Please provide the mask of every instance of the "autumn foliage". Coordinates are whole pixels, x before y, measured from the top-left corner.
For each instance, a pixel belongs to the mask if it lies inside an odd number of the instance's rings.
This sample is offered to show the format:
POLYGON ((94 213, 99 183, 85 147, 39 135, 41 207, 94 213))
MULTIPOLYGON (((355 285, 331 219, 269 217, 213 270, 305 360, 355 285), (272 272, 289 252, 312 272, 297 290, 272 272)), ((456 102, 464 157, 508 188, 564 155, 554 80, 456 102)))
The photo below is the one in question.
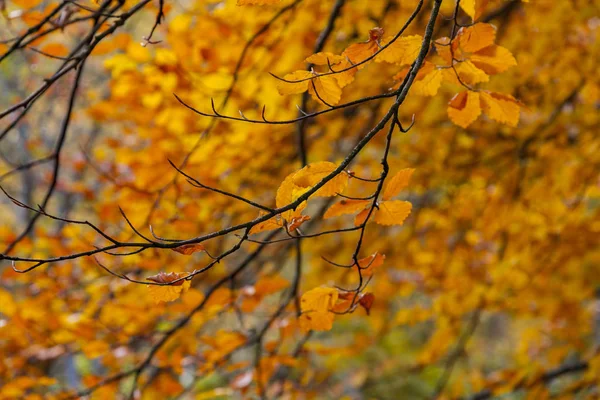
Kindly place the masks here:
POLYGON ((166 0, 0 0, 0 399, 277 399, 378 399, 597 398, 600 375, 600 134, 600 1, 450 0, 244 0, 171 2, 166 0))

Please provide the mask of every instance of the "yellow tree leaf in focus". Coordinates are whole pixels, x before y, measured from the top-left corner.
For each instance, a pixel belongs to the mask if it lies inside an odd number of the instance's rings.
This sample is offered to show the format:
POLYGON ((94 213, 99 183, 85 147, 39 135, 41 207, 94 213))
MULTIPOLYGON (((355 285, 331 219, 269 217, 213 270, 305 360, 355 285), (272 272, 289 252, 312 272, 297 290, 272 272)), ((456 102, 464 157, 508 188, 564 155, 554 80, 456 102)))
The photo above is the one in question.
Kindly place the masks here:
POLYGON ((383 200, 388 200, 397 195, 407 186, 414 171, 414 168, 405 168, 396 173, 387 183, 382 196, 383 200))
POLYGON ((304 62, 319 65, 335 65, 341 63, 346 59, 342 56, 338 55, 328 52, 320 52, 312 55, 306 58, 304 62))
POLYGON ((190 255, 197 252, 204 251, 205 251, 205 247, 203 244, 199 243, 197 244, 190 244, 179 246, 175 248, 172 249, 172 250, 181 254, 188 255, 190 255))
POLYGON ((494 44, 496 36, 496 29, 493 25, 485 23, 478 23, 471 26, 461 28, 458 32, 457 36, 459 39, 459 46, 463 52, 473 53, 485 48, 494 44))
MULTIPOLYGON (((283 207, 297 200, 307 189, 299 186, 294 183, 294 177, 296 173, 291 173, 283 181, 277 191, 276 196, 276 204, 277 208, 283 207)), ((291 221, 292 218, 300 216, 302 211, 306 206, 306 202, 302 202, 295 210, 289 210, 281 213, 281 217, 286 221, 291 221)))
POLYGON ((412 204, 406 201, 392 200, 390 201, 384 201, 379 204, 379 208, 375 211, 374 220, 375 222, 381 225, 402 225, 410 213, 412 208, 412 204))
MULTIPOLYGON (((376 62, 387 62, 402 65, 411 64, 416 59, 421 47, 423 38, 419 35, 410 35, 412 36, 401 37, 397 39, 388 47, 376 56, 376 62)), ((382 45, 384 45, 390 41, 392 37, 385 39, 382 45)))
MULTIPOLYGON (((170 285, 147 285, 149 296, 158 304, 162 302, 170 302, 178 299, 182 293, 190 288, 190 280, 183 280, 170 285)), ((160 272, 159 274, 145 278, 155 283, 167 283, 172 282, 184 276, 183 274, 173 272, 169 273, 160 272)))
POLYGON ((477 67, 470 61, 466 60, 455 65, 455 69, 462 82, 466 83, 468 85, 474 85, 478 83, 485 82, 489 82, 489 76, 482 70, 477 67))
POLYGON ((457 94, 450 100, 448 108, 448 115, 451 121, 457 125, 466 128, 480 116, 481 112, 481 108, 480 104, 479 93, 470 91, 464 91, 457 94))
POLYGON ((364 209, 370 202, 370 200, 362 200, 344 199, 338 203, 334 204, 326 211, 324 215, 324 219, 327 219, 346 214, 354 214, 364 209))
POLYGON ((334 306, 338 299, 338 293, 337 289, 319 287, 304 293, 301 298, 301 308, 302 314, 300 317, 300 327, 305 331, 313 330, 318 331, 326 331, 332 328, 335 315, 330 311, 334 306))
POLYGON ((471 62, 478 68, 482 70, 489 75, 497 74, 505 71, 511 67, 517 65, 517 61, 509 50, 501 46, 491 45, 471 55, 471 62))
POLYGON ((520 106, 518 101, 513 96, 490 92, 481 92, 480 95, 483 112, 492 119, 498 122, 506 124, 512 127, 516 127, 519 121, 520 113, 520 106))
POLYGON ((410 91, 413 93, 422 96, 432 96, 436 95, 441 85, 442 79, 443 78, 442 69, 435 68, 429 72, 420 79, 414 81, 410 91))
POLYGON ((337 104, 341 100, 342 91, 336 78, 331 75, 327 75, 323 76, 319 76, 307 82, 308 84, 308 91, 315 101, 328 106, 337 104))
POLYGON ((314 74, 312 72, 304 70, 299 70, 286 75, 283 78, 285 81, 278 81, 277 86, 277 91, 282 95, 287 95, 301 93, 305 92, 309 87, 310 83, 310 79, 314 78, 314 74), (299 80, 302 82, 293 82, 299 80), (286 81, 292 81, 292 82, 284 82, 286 81))
MULTIPOLYGON (((309 164, 294 174, 293 179, 293 184, 298 187, 303 188, 307 190, 314 186, 334 171, 337 167, 337 165, 333 163, 324 161, 309 164)), ((341 172, 329 181, 316 192, 313 196, 318 197, 327 197, 334 196, 343 191, 346 187, 348 183, 349 177, 345 172, 341 172)))

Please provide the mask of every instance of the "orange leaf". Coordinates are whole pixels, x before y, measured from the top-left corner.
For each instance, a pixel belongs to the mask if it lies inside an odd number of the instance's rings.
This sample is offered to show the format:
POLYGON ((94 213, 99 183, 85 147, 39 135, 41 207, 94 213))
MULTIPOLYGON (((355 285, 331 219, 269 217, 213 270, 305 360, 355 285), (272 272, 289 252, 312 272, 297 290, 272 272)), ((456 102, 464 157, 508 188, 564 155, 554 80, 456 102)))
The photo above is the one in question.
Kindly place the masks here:
POLYGON ((495 121, 506 124, 512 127, 516 127, 519 121, 520 113, 520 102, 510 95, 503 95, 498 93, 488 92, 481 92, 480 95, 482 108, 485 114, 495 121))
POLYGON ((481 110, 479 93, 470 91, 464 91, 457 94, 450 100, 448 108, 448 115, 451 121, 457 125, 466 128, 480 116, 481 110))
POLYGON ((459 30, 457 36, 459 40, 459 45, 462 51, 472 53, 480 50, 494 44, 496 36, 496 29, 493 25, 485 23, 478 23, 468 27, 464 27, 459 30))
POLYGON ((290 222, 288 224, 288 230, 289 232, 293 232, 297 229, 305 222, 311 219, 310 216, 304 215, 302 216, 292 218, 290 222))
POLYGON ((40 49, 40 51, 51 56, 60 57, 64 57, 68 55, 69 53, 69 49, 65 46, 62 44, 56 43, 52 43, 44 46, 40 49))
POLYGON ((275 216, 252 227, 249 233, 254 234, 259 233, 265 231, 269 231, 277 229, 283 227, 283 223, 281 221, 281 216, 275 216))
POLYGON ((388 200, 398 195, 408 184, 411 177, 415 170, 411 168, 406 168, 401 170, 388 181, 384 190, 382 198, 385 200, 388 200))
POLYGON ((365 293, 365 294, 361 296, 359 300, 359 304, 364 308, 368 316, 369 314, 370 316, 370 310, 373 304, 375 297, 373 293, 365 293))
POLYGON ((357 214, 355 218, 354 223, 355 226, 359 226, 363 224, 366 220, 368 215, 369 215, 370 208, 366 208, 358 214, 357 214))
POLYGON ((201 251, 205 251, 205 247, 203 244, 199 243, 197 244, 190 244, 179 246, 175 248, 172 249, 172 250, 181 254, 188 255, 201 251))
POLYGON ((362 259, 358 260, 358 266, 360 267, 362 275, 368 277, 372 276, 374 269, 384 264, 385 257, 386 259, 385 254, 381 254, 377 252, 369 256, 362 259))
POLYGON ((308 93, 312 96, 315 101, 325 105, 335 105, 341 100, 342 91, 335 76, 327 75, 325 76, 318 76, 310 81, 308 81, 308 93))
POLYGON ((324 215, 324 219, 327 219, 346 214, 353 214, 362 210, 370 203, 370 200, 360 200, 344 199, 338 203, 334 204, 326 211, 324 215))

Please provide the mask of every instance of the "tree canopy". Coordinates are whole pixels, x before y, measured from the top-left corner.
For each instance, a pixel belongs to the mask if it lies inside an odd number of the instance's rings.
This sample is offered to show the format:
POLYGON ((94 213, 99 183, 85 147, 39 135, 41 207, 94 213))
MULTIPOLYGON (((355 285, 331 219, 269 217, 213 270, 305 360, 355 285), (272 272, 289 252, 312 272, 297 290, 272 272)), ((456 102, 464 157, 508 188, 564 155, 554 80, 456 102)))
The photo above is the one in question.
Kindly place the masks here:
POLYGON ((381 399, 594 398, 600 376, 600 134, 600 1, 453 0, 182 0, 0 0, 0 311, 0 399, 153 399, 286 398, 381 399))

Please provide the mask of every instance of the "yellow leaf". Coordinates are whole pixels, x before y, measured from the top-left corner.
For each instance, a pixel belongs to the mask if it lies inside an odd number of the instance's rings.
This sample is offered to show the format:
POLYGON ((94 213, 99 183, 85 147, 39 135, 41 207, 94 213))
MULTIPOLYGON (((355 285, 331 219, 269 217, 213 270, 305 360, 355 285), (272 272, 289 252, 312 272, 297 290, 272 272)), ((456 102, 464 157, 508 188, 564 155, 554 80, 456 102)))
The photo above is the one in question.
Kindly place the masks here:
POLYGON ((435 68, 420 79, 413 82, 411 89, 412 93, 422 96, 432 96, 436 95, 441 85, 443 75, 442 70, 435 68))
POLYGON ((382 225, 402 225, 410 213, 412 208, 412 204, 406 201, 392 200, 390 201, 384 201, 379 204, 379 207, 376 211, 374 217, 375 222, 382 225))
POLYGON ((470 91, 464 91, 457 94, 450 100, 448 108, 448 115, 451 121, 457 125, 466 128, 480 116, 481 112, 481 108, 480 104, 479 93, 470 91))
MULTIPOLYGON (((316 162, 306 166, 294 174, 293 179, 293 184, 299 187, 307 190, 314 186, 330 174, 337 168, 336 164, 329 162, 316 162)), ((347 186, 349 178, 345 172, 341 172, 330 180, 313 195, 315 197, 327 197, 334 196, 343 191, 347 186)))
POLYGON ((473 19, 475 19, 475 12, 476 0, 461 0, 460 5, 464 12, 468 15, 473 19))
POLYGON ((401 170, 388 181, 385 188, 382 196, 383 200, 388 200, 397 195, 407 186, 411 177, 415 170, 411 168, 406 168, 401 170))
MULTIPOLYGON (((400 37, 384 50, 376 57, 376 62, 385 62, 394 63, 400 65, 411 64, 416 58, 420 50, 422 43, 422 37, 419 35, 413 35, 405 37, 400 37)), ((381 44, 384 45, 390 41, 392 37, 390 37, 381 44)))
POLYGON ((59 57, 63 57, 68 56, 69 52, 69 50, 65 45, 57 43, 52 43, 44 46, 40 49, 40 51, 51 56, 59 57))
POLYGON ((190 286, 190 280, 185 280, 182 284, 178 286, 172 285, 148 285, 148 292, 151 298, 158 304, 162 302, 169 302, 177 300, 184 290, 185 292, 190 286))
POLYGON ((497 74, 505 71, 511 67, 517 65, 515 58, 509 50, 503 47, 494 45, 485 48, 471 55, 471 62, 478 68, 482 70, 489 75, 497 74))
POLYGON ((466 60, 455 65, 455 69, 463 83, 470 85, 473 85, 478 83, 485 82, 489 81, 489 76, 482 70, 478 68, 470 61, 466 60))
MULTIPOLYGON (((294 182, 294 175, 297 173, 292 173, 286 177, 278 189, 276 195, 276 204, 277 208, 280 208, 294 202, 300 196, 307 190, 297 186, 294 182)), ((295 210, 289 210, 282 213, 281 216, 285 221, 291 221, 293 217, 301 216, 301 212, 306 206, 306 202, 302 202, 295 210)))
POLYGON ((518 101, 511 96, 507 95, 502 95, 497 93, 487 92, 481 92, 480 95, 483 112, 495 121, 506 124, 512 127, 516 127, 519 121, 520 113, 520 106, 518 101))
POLYGON ((334 314, 330 311, 334 306, 338 298, 338 293, 337 289, 329 288, 321 288, 319 287, 304 293, 301 298, 301 308, 302 314, 299 322, 301 328, 305 331, 313 330, 318 331, 325 331, 332 329, 334 318, 334 314))
POLYGON ((478 23, 469 27, 464 27, 460 29, 457 35, 459 39, 459 45, 462 51, 472 53, 480 50, 494 44, 496 36, 496 29, 493 25, 485 23, 478 23))
POLYGON ((330 75, 320 76, 308 82, 308 91, 315 100, 325 105, 336 105, 340 100, 342 92, 337 80, 334 76, 330 75))
POLYGON ((304 70, 299 70, 286 75, 282 78, 287 81, 292 81, 303 80, 300 82, 288 82, 280 81, 277 83, 277 87, 278 91, 281 95, 285 95, 301 93, 307 90, 311 81, 306 79, 310 79, 314 77, 314 75, 312 72, 304 70))
POLYGON ((324 219, 327 219, 346 214, 353 214, 358 212, 364 209, 372 201, 368 200, 360 200, 344 199, 338 203, 334 204, 326 211, 324 215, 324 219))
POLYGON ((312 55, 305 59, 305 62, 317 65, 335 65, 340 63, 344 61, 345 57, 328 52, 320 52, 312 55))

